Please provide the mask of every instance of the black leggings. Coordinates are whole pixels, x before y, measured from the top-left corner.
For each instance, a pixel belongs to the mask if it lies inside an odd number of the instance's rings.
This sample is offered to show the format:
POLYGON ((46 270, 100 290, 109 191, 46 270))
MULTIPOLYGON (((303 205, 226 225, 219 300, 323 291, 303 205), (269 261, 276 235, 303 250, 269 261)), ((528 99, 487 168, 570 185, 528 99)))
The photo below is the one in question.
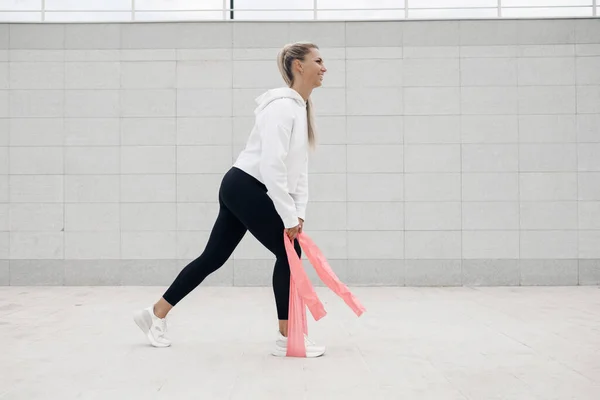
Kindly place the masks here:
MULTIPOLYGON (((201 283, 209 275, 221 267, 229 258, 245 234, 247 230, 276 256, 272 282, 279 320, 288 320, 290 274, 290 270, 284 243, 284 225, 274 206, 265 186, 252 176, 241 170, 233 167, 225 175, 221 183, 219 194, 220 210, 205 249, 201 255, 186 266, 179 274, 163 296, 168 303, 174 306, 201 283)), ((295 239, 294 246, 299 256, 301 255, 299 243, 295 239)))

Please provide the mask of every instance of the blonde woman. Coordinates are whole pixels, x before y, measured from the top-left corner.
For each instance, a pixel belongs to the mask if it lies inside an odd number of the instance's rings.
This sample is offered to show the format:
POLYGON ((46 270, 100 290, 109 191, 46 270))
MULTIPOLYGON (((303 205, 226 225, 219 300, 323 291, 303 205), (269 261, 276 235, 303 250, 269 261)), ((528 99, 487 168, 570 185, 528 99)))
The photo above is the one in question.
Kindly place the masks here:
MULTIPOLYGON (((302 42, 286 45, 278 54, 278 66, 287 86, 270 90, 256 99, 258 106, 255 111, 256 121, 245 148, 223 178, 219 191, 220 210, 206 246, 202 254, 183 269, 165 293, 154 305, 134 313, 134 319, 154 347, 168 347, 171 343, 166 334, 167 329, 165 317, 174 306, 193 290, 209 275, 225 263, 248 231, 276 257, 273 275, 273 287, 279 323, 279 334, 272 355, 285 357, 287 348, 288 309, 289 303, 290 271, 284 244, 284 230, 289 239, 294 241, 296 251, 300 254, 300 247, 295 236, 302 231, 308 199, 308 149, 315 144, 315 134, 312 105, 310 97, 313 90, 321 85, 326 70, 317 45, 302 42)), ((325 353, 325 348, 317 345, 306 338, 307 357, 318 357, 325 353)))

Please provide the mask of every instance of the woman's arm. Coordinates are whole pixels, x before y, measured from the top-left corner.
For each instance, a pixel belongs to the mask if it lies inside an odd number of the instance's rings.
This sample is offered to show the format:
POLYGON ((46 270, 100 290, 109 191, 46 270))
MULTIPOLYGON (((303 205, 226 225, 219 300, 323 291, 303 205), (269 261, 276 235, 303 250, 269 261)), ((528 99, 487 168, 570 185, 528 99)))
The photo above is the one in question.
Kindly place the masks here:
POLYGON ((308 164, 306 163, 303 171, 300 175, 297 187, 294 193, 291 194, 292 197, 295 203, 298 218, 305 220, 306 210, 308 202, 309 193, 308 188, 308 164))
POLYGON ((260 165, 260 172, 269 195, 274 202, 275 208, 283 221, 285 229, 295 227, 299 224, 295 201, 289 193, 287 178, 287 169, 284 161, 288 153, 294 118, 286 99, 274 101, 263 110, 260 121, 260 128, 262 143, 262 151, 260 165))

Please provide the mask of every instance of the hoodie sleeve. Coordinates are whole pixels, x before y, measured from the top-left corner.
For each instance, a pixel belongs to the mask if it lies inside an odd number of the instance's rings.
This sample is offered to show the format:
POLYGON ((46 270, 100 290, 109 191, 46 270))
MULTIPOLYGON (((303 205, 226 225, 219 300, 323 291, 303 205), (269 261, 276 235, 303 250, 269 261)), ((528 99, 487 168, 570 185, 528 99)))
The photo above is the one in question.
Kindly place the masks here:
POLYGON ((291 228, 298 225, 298 217, 295 202, 289 193, 285 160, 288 154, 294 118, 285 101, 277 100, 266 107, 262 113, 260 127, 262 146, 260 165, 260 172, 268 191, 269 196, 273 200, 275 208, 282 220, 285 228, 291 228))
POLYGON ((304 163, 304 169, 300 175, 296 191, 291 194, 295 202, 297 214, 300 219, 305 220, 306 211, 308 200, 308 163, 304 163))

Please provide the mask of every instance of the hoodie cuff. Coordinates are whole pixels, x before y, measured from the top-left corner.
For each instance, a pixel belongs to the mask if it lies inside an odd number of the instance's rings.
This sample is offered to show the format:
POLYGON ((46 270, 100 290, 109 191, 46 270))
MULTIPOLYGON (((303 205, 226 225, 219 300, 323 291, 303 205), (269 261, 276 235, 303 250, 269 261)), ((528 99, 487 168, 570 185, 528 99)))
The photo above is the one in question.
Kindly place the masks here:
POLYGON ((292 228, 298 225, 299 224, 298 217, 294 216, 290 216, 292 217, 287 217, 283 220, 284 226, 287 229, 292 228))

